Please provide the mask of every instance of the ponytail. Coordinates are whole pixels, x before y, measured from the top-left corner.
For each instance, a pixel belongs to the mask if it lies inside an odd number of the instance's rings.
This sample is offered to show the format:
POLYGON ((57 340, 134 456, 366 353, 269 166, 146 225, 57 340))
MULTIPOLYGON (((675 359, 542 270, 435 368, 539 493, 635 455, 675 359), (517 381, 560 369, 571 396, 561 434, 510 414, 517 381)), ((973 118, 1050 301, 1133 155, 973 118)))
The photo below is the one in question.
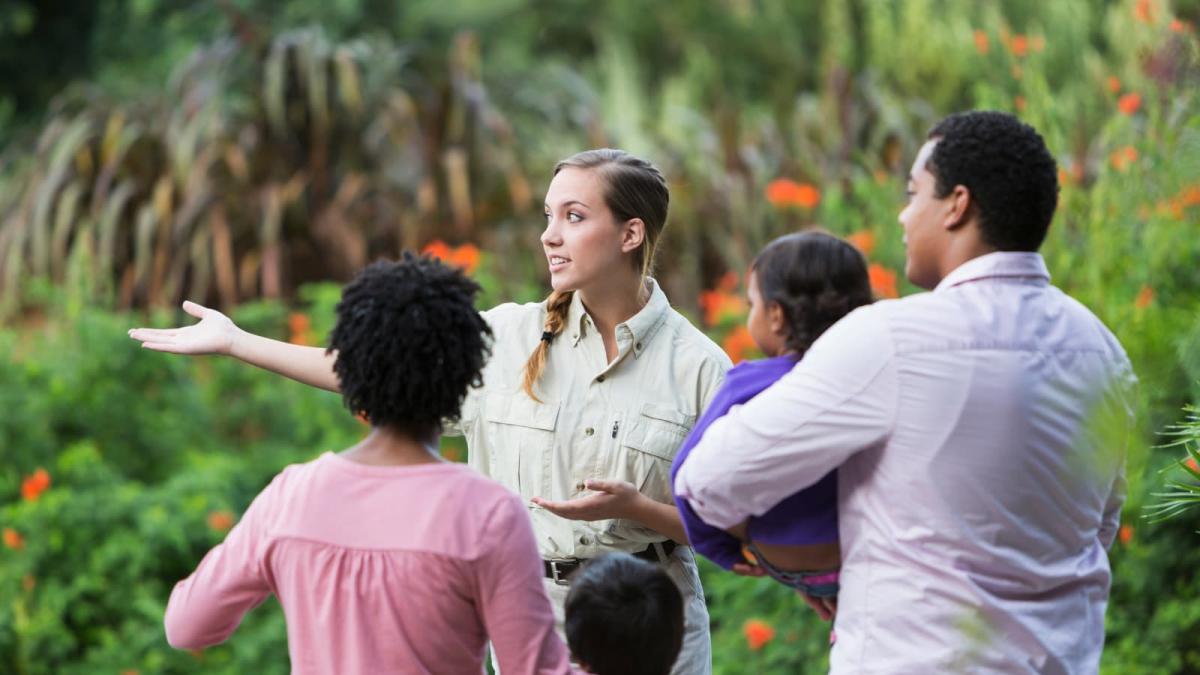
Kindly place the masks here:
POLYGON ((535 401, 542 402, 534 393, 533 388, 541 376, 544 369, 551 340, 562 332, 566 324, 569 311, 574 291, 553 291, 546 301, 546 317, 543 336, 537 347, 526 362, 523 386, 524 392, 535 401))

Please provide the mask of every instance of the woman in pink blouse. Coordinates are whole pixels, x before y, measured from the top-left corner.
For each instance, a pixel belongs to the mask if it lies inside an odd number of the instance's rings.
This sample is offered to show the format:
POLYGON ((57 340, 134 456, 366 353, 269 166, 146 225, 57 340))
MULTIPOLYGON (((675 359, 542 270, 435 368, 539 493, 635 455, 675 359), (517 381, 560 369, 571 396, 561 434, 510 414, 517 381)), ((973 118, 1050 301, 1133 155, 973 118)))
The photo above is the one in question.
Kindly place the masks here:
POLYGON ((554 631, 554 617, 541 580, 541 563, 526 509, 516 495, 465 466, 441 460, 436 451, 441 420, 456 418, 469 387, 477 384, 488 353, 489 329, 472 304, 479 287, 460 273, 431 260, 406 254, 402 262, 373 264, 344 290, 330 344, 346 407, 371 421, 372 432, 360 443, 340 453, 327 453, 312 462, 288 467, 263 490, 229 534, 172 593, 165 616, 167 639, 176 648, 200 648, 224 641, 246 613, 274 592, 286 615, 292 673, 481 673, 489 639, 505 673, 570 673, 567 651, 554 631))

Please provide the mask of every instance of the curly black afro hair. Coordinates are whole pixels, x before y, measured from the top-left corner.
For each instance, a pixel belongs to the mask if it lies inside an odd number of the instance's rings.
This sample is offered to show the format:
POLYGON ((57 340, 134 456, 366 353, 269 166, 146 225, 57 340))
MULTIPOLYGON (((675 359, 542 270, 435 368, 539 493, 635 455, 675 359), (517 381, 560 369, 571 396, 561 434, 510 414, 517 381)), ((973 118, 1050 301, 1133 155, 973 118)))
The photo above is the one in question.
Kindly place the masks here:
POLYGON ((957 185, 966 186, 977 208, 984 241, 1000 251, 1036 251, 1044 240, 1056 208, 1059 190, 1056 164, 1043 139, 1034 128, 1006 113, 990 111, 969 111, 952 115, 939 122, 929 133, 929 138, 937 140, 926 167, 936 178, 936 193, 939 198, 947 196, 957 185))
POLYGON ((873 302, 866 260, 858 250, 842 239, 820 231, 809 231, 779 237, 766 246, 751 265, 764 303, 778 302, 783 312, 787 327, 786 346, 799 356, 803 355, 822 333, 855 308, 873 302))
POLYGON ((334 369, 339 379, 345 405, 354 413, 364 415, 373 426, 387 427, 423 439, 437 432, 442 419, 457 419, 469 387, 481 384, 481 372, 490 353, 491 330, 472 304, 480 286, 462 273, 433 259, 405 252, 400 262, 375 262, 344 288, 336 309, 337 319, 329 341, 329 351, 337 351, 334 369))

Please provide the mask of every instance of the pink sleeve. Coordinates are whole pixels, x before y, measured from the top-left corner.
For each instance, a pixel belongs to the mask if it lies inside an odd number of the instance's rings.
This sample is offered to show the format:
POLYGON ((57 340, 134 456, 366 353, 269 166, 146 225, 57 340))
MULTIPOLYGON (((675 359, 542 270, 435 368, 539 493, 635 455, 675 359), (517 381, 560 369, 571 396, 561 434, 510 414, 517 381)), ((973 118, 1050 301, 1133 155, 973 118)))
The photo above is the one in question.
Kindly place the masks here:
POLYGON ((237 627, 246 613, 264 600, 272 592, 259 555, 264 549, 262 519, 275 485, 273 481, 253 502, 223 541, 208 552, 192 575, 177 584, 171 593, 164 619, 167 641, 173 647, 180 649, 198 649, 223 642, 237 627))
POLYGON ((493 510, 480 537, 483 543, 483 552, 473 563, 480 612, 489 638, 493 644, 501 672, 551 674, 572 672, 566 647, 556 633, 554 614, 543 586, 542 561, 538 553, 529 517, 521 501, 514 495, 507 495, 493 510))

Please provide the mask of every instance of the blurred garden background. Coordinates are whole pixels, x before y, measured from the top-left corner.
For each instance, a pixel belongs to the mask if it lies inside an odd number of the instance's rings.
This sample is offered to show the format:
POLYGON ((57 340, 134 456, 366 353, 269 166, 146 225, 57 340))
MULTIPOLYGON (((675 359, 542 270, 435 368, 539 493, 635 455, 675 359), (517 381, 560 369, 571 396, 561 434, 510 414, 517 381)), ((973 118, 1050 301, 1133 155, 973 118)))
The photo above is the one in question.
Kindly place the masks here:
MULTIPOLYGON (((1200 514, 1189 510, 1159 523, 1143 517, 1173 480, 1182 493, 1200 477, 1178 441, 1200 438, 1186 411, 1200 394, 1200 65, 1197 0, 1012 0, 978 3, 931 0, 408 0, 5 0, 0 6, 0 352, 0 673, 287 673, 286 635, 274 601, 252 613, 228 644, 197 653, 169 649, 160 623, 170 589, 231 526, 253 496, 282 466, 350 445, 365 432, 333 396, 218 358, 183 359, 142 351, 124 333, 132 325, 176 325, 184 297, 222 308, 250 330, 309 344, 323 343, 340 287, 365 263, 407 249, 429 250, 467 269, 486 287, 482 305, 540 299, 549 289, 539 244, 541 198, 556 160, 586 148, 614 145, 654 160, 670 179, 673 205, 657 273, 673 303, 738 359, 754 355, 744 330, 743 269, 760 246, 778 234, 817 225, 849 238, 869 256, 875 293, 888 298, 917 291, 903 279, 903 251, 897 219, 909 164, 932 123, 949 112, 976 107, 1013 111, 1040 130, 1060 163, 1061 203, 1044 252, 1055 283, 1093 309, 1121 338, 1142 381, 1138 433, 1130 448, 1130 492, 1117 544, 1104 673, 1200 673, 1200 514)), ((717 673, 820 673, 827 668, 828 627, 783 587, 706 568, 717 673)), ((463 460, 463 447, 447 443, 445 454, 463 460)))

